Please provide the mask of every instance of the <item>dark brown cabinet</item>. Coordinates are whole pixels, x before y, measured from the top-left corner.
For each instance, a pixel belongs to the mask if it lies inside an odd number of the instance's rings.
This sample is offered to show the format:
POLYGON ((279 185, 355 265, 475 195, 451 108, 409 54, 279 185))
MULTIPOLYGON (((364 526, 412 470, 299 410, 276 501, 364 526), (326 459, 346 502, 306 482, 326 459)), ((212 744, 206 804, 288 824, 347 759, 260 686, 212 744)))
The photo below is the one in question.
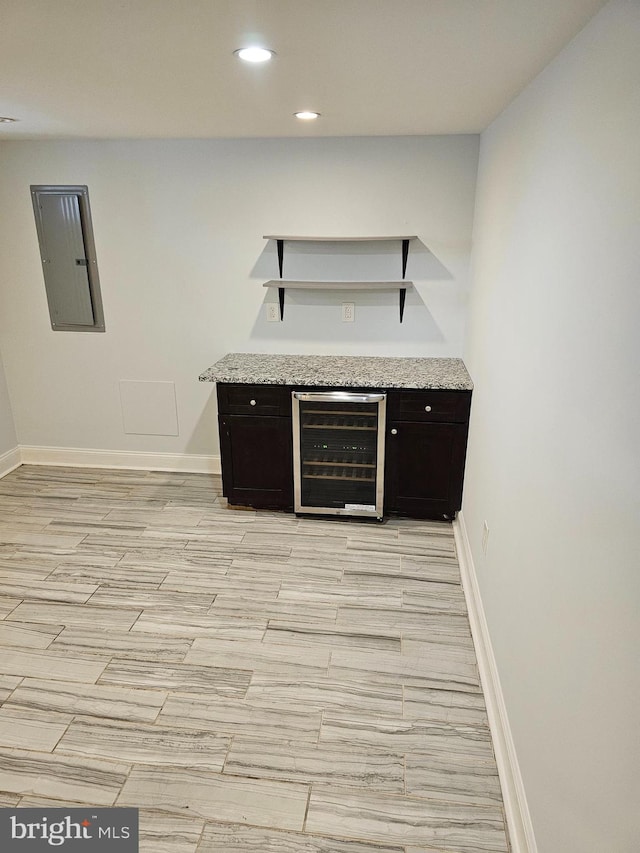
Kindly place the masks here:
MULTIPOLYGON (((453 517, 461 505, 471 395, 471 391, 429 390, 388 390, 387 403, 384 511, 388 514, 402 514, 417 518, 453 517)), ((219 423, 224 494, 231 505, 293 510, 293 461, 291 406, 291 388, 287 386, 218 383, 219 423)))
POLYGON ((289 389, 279 386, 220 385, 218 387, 219 425, 222 461, 223 493, 231 505, 293 510, 292 436, 289 389))
POLYGON ((452 517, 461 506, 471 392, 428 390, 429 391, 389 391, 386 439, 385 489, 385 512, 403 514, 419 518, 433 518, 452 517))

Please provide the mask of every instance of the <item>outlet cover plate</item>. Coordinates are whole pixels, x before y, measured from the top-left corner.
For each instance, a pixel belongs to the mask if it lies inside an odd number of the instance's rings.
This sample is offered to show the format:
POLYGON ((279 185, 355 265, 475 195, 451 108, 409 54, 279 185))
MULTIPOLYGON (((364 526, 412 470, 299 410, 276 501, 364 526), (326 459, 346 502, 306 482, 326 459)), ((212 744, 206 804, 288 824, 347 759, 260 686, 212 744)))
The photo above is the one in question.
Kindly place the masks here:
POLYGON ((344 302, 341 304, 342 314, 342 322, 354 322, 355 318, 355 303, 348 302, 344 302))
POLYGON ((279 306, 275 303, 267 303, 266 308, 267 320, 270 322, 280 322, 279 310, 279 306))

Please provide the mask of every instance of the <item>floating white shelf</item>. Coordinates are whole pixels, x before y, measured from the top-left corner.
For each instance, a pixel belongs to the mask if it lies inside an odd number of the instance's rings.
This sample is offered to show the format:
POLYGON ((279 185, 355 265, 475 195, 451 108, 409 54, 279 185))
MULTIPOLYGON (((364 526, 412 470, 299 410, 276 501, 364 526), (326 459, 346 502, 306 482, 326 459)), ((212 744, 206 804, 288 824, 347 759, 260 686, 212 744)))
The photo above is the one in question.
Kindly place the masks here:
POLYGON ((400 320, 402 324, 407 287, 413 287, 413 283, 404 279, 406 269, 410 240, 417 239, 416 235, 399 235, 359 236, 355 237, 335 236, 264 235, 264 239, 276 241, 278 257, 280 279, 267 281, 263 286, 268 287, 278 287, 280 319, 284 318, 284 298, 286 289, 395 290, 399 291, 399 303, 400 320), (377 281, 288 281, 283 279, 284 243, 288 241, 303 242, 384 242, 399 241, 402 245, 402 280, 385 282, 377 281))
POLYGON ((264 235, 263 239, 282 241, 313 242, 357 242, 400 241, 417 239, 417 235, 367 236, 352 237, 338 236, 298 236, 276 235, 264 235))
POLYGON ((390 281, 356 281, 352 280, 338 281, 300 281, 279 279, 277 280, 270 280, 264 283, 262 287, 276 287, 286 289, 323 289, 346 290, 397 290, 409 288, 413 286, 413 282, 404 280, 390 281))

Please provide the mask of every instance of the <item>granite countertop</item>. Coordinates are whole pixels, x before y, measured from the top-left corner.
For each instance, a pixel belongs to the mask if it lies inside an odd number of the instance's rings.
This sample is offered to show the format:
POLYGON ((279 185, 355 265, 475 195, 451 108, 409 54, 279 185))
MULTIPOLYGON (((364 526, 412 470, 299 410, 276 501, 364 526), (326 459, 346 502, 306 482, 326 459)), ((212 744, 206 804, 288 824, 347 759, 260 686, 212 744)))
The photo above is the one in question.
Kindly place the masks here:
POLYGON ((232 353, 226 355, 199 376, 199 381, 247 384, 264 384, 337 387, 472 390, 473 384, 462 360, 457 358, 368 357, 317 355, 291 355, 248 353, 232 353))

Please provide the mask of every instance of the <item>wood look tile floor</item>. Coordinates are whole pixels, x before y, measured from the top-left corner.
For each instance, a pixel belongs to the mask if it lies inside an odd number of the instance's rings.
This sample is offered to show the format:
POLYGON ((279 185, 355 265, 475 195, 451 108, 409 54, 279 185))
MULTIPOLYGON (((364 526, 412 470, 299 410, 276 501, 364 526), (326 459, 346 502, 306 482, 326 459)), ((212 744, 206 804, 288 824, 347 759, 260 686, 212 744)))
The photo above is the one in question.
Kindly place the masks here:
POLYGON ((384 523, 299 518, 286 514, 228 509, 217 476, 23 466, 0 480, 0 806, 133 806, 141 808, 141 852, 158 853, 505 853, 509 850, 500 788, 450 524, 392 519, 384 523))

